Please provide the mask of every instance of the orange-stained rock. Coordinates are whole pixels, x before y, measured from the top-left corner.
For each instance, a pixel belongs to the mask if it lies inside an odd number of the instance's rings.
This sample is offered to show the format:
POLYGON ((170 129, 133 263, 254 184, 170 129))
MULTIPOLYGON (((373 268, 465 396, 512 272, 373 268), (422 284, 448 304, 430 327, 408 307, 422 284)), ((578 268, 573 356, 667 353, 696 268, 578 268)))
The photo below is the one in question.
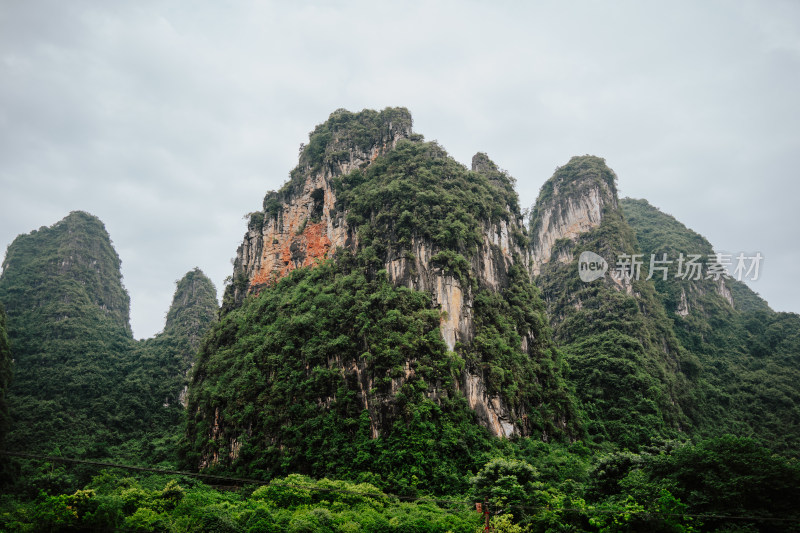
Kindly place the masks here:
POLYGON ((314 265, 317 261, 327 257, 332 243, 326 233, 326 224, 322 222, 307 224, 300 234, 281 239, 277 237, 278 242, 266 248, 262 257, 261 266, 252 276, 249 283, 250 290, 256 289, 262 285, 274 283, 296 268, 314 265), (277 257, 278 261, 270 260, 271 257, 277 257))
POLYGON ((301 154, 299 164, 293 173, 293 181, 283 191, 267 193, 280 204, 276 211, 274 203, 268 210, 265 202, 264 211, 255 214, 234 261, 233 282, 226 291, 230 305, 237 305, 250 293, 275 282, 296 268, 310 266, 327 257, 339 247, 357 247, 357 235, 347 227, 346 214, 336 205, 336 196, 332 181, 335 177, 365 168, 386 152, 394 148, 399 140, 411 136, 411 122, 409 114, 405 120, 388 120, 369 148, 354 141, 347 130, 335 131, 326 148, 326 153, 335 153, 337 157, 325 158, 322 164, 313 165, 301 154))

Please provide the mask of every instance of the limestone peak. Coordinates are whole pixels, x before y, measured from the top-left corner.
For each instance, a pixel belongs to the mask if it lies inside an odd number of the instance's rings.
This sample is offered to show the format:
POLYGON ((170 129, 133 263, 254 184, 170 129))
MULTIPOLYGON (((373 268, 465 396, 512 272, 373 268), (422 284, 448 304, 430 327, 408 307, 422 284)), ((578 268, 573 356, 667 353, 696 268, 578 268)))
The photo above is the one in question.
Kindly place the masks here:
MULTIPOLYGON (((554 254, 554 245, 558 242, 567 239, 573 242, 582 234, 599 225, 607 212, 618 210, 618 201, 616 185, 616 175, 606 164, 604 159, 594 156, 587 155, 574 157, 565 165, 557 168, 554 174, 542 187, 531 214, 530 233, 532 240, 532 268, 534 275, 538 275, 543 265, 549 262, 554 254)), ((568 262, 572 260, 571 254, 557 254, 557 259, 568 262)))

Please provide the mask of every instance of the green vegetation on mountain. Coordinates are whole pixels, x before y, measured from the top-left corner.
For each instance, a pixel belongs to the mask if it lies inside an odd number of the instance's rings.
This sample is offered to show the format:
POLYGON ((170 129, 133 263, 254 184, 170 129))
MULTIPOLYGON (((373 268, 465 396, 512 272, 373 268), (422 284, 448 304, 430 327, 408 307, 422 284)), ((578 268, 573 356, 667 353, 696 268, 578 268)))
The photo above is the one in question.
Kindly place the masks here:
MULTIPOLYGON (((309 143, 302 147, 299 164, 290 172, 290 178, 280 190, 268 192, 263 201, 263 212, 251 213, 249 228, 259 228, 264 219, 276 216, 289 196, 303 187, 306 172, 325 170, 335 173, 339 164, 349 160, 354 151, 365 153, 380 147, 389 140, 393 131, 410 131, 412 124, 412 117, 406 108, 385 108, 380 112, 366 109, 355 114, 344 109, 339 109, 332 113, 327 121, 317 126, 309 135, 309 143)), ((421 136, 411 136, 417 140, 421 136)))
POLYGON ((581 195, 585 189, 576 186, 575 182, 605 185, 609 191, 600 225, 578 236, 575 242, 567 240, 562 244, 574 258, 569 262, 549 261, 535 280, 547 302, 555 339, 563 351, 569 370, 568 379, 573 382, 587 419, 589 435, 597 442, 612 442, 622 446, 634 448, 647 443, 654 437, 676 437, 680 427, 687 425, 683 409, 686 400, 687 382, 697 364, 681 346, 674 334, 662 305, 650 283, 643 279, 614 282, 609 275, 587 284, 578 277, 578 258, 583 251, 595 252, 607 259, 610 271, 615 270, 618 254, 638 254, 634 233, 614 203, 614 174, 599 157, 573 157, 544 185, 532 217, 532 231, 536 231, 544 210, 560 203, 564 206, 570 197, 554 197, 554 189, 560 194, 581 195))
MULTIPOLYGON (((438 144, 400 140, 396 148, 374 162, 364 172, 357 170, 336 181, 341 208, 347 210, 349 224, 356 229, 361 247, 359 254, 371 271, 382 268, 387 258, 413 253, 412 240, 426 240, 438 251, 430 261, 453 275, 474 292, 475 339, 471 345, 455 348, 470 370, 487 370, 489 392, 500 395, 509 406, 522 408, 527 414, 532 429, 554 435, 577 431, 571 399, 562 380, 559 355, 554 349, 543 306, 537 290, 521 266, 521 258, 517 255, 508 272, 508 288, 495 292, 482 287, 470 268, 483 237, 481 231, 485 223, 514 220, 519 216, 517 195, 513 188, 498 187, 489 182, 494 176, 468 170, 448 156, 438 144), (538 354, 534 360, 520 349, 523 336, 534 338, 531 353, 538 354), (557 428, 552 422, 557 419, 568 420, 569 427, 557 428)), ((511 179, 501 173, 506 185, 511 179)))
MULTIPOLYGON (((324 165, 334 165, 349 158, 348 147, 365 153, 389 140, 392 129, 410 131, 412 124, 411 116, 406 108, 386 108, 380 112, 366 109, 356 114, 345 109, 338 109, 331 114, 328 120, 316 127, 309 135, 309 142, 301 154, 298 169, 307 166, 314 170, 318 170, 324 165)), ((296 170, 292 175, 295 181, 300 171, 296 170)))
POLYGON ((468 169, 412 131, 407 109, 352 113, 339 109, 314 130, 286 187, 265 197, 264 211, 250 215, 249 230, 260 231, 305 184, 310 172, 327 177, 332 190, 311 193, 313 201, 336 196, 337 224, 347 219, 347 245, 311 267, 299 268, 218 310, 214 285, 196 268, 179 279, 163 332, 142 342, 132 339, 119 259, 101 222, 87 213, 73 212, 61 222, 18 237, 8 249, 0 278, 0 440, 0 531, 254 531, 330 532, 483 531, 483 517, 474 504, 488 500, 494 532, 612 531, 800 531, 800 409, 800 315, 773 312, 757 294, 736 280, 648 278, 649 255, 700 255, 706 265, 713 249, 708 241, 642 200, 616 200, 616 177, 600 157, 574 157, 545 184, 525 230, 512 178, 479 152, 468 169), (580 281, 576 258, 585 250, 604 256, 613 272, 620 253, 644 256, 640 279, 580 281), (533 282, 527 266, 544 224, 563 231, 533 282), (449 318, 431 279, 457 292, 463 314, 455 342, 443 332, 449 318), (595 197, 602 203, 602 222, 577 236, 575 212, 592 209, 595 197), (218 476, 209 487, 178 467, 218 476), (501 426, 516 433, 512 438, 493 437, 489 430, 501 426), (109 468, 110 462, 164 470, 109 468), (59 456, 23 458, 7 451, 59 456))
POLYGON ((429 294, 393 286, 382 273, 368 279, 355 258, 344 256, 309 269, 300 269, 255 296, 247 298, 241 308, 223 315, 200 351, 189 398, 189 445, 185 465, 195 467, 206 457, 217 457, 221 467, 228 467, 238 475, 266 477, 291 473, 367 480, 405 492, 413 492, 417 482, 438 493, 465 482, 459 472, 481 465, 484 451, 488 449, 489 434, 475 422, 473 413, 455 387, 454 376, 465 361, 446 349, 439 332, 439 313, 432 308, 429 294), (229 450, 233 440, 237 445, 235 456, 229 450), (435 389, 438 402, 428 392, 435 389))
POLYGON ((12 378, 12 355, 6 327, 6 314, 3 306, 0 302, 0 446, 2 446, 9 422, 8 409, 8 402, 7 398, 9 385, 12 378))
POLYGON ((49 453, 58 450, 65 454, 98 456, 104 454, 100 448, 125 442, 132 424, 137 425, 141 413, 130 412, 127 405, 118 405, 126 371, 134 362, 134 347, 128 322, 129 299, 121 283, 119 259, 101 222, 87 213, 74 212, 59 223, 19 237, 9 246, 0 279, 0 298, 8 313, 8 334, 14 350, 14 378, 8 394, 13 424, 6 443, 10 449, 49 453))
MULTIPOLYGON (((676 278, 674 274, 665 279, 654 275, 654 286, 667 311, 681 344, 695 356, 699 365, 696 384, 689 412, 696 432, 705 435, 718 435, 729 432, 755 437, 775 450, 800 450, 800 365, 800 316, 793 313, 774 313, 764 301, 741 281, 727 278, 724 285, 731 290, 733 307, 720 290, 720 282, 712 279, 695 280, 676 278)), ((698 254, 705 264, 714 253, 712 246, 706 239, 643 200, 624 199, 620 202, 630 225, 634 228, 641 252, 649 259, 650 254, 676 261, 680 255, 698 254)))
POLYGON ((170 410, 173 421, 172 427, 182 417, 183 405, 179 405, 185 398, 189 380, 189 372, 194 363, 197 352, 204 336, 217 319, 218 306, 214 284, 199 269, 195 268, 178 281, 172 303, 167 314, 164 331, 151 338, 139 342, 141 357, 146 358, 145 367, 149 368, 152 373, 147 380, 154 388, 152 396, 160 399, 164 404, 176 408, 170 410))
MULTIPOLYGON (((240 307, 227 310, 201 350, 190 391, 188 438, 184 465, 267 477, 292 473, 370 481, 380 487, 414 495, 419 488, 437 493, 465 487, 469 474, 484 464, 491 439, 468 404, 463 388, 463 373, 484 377, 488 395, 499 397, 512 415, 509 421, 528 433, 559 439, 579 434, 573 403, 562 376, 561 362, 550 337, 543 305, 518 256, 508 270, 506 287, 496 293, 481 285, 473 270, 484 224, 516 221, 518 200, 512 188, 493 185, 489 179, 511 181, 503 173, 472 172, 449 157, 440 145, 401 137, 394 147, 364 167, 333 179, 339 209, 347 212, 347 223, 359 243, 355 252, 340 250, 330 261, 300 270, 246 298, 240 307), (383 268, 389 258, 413 256, 415 242, 432 248, 431 266, 453 275, 472 295, 475 333, 471 343, 459 343, 449 352, 439 329, 442 316, 428 293, 394 285, 383 268), (532 340, 527 349, 522 349, 524 337, 532 340)), ((337 112, 313 133, 292 179, 314 170, 312 147, 327 155, 329 142, 359 138, 364 122, 375 122, 371 112, 360 118, 337 112)), ((395 119, 396 109, 380 112, 382 125, 395 119)), ((379 137, 359 147, 386 142, 379 137)))
MULTIPOLYGON (((142 343, 133 340, 129 324, 129 298, 121 283, 120 262, 102 222, 87 213, 74 212, 58 223, 19 237, 9 246, 0 279, 0 300, 7 310, 7 329, 14 356, 14 378, 7 392, 11 424, 4 446, 11 451, 154 463, 174 457, 177 438, 184 415, 178 400, 195 347, 213 319, 217 308, 212 284, 197 270, 180 282, 176 296, 184 292, 182 300, 173 304, 165 333, 142 343)), ((22 462, 18 491, 74 484, 76 480, 56 478, 27 470, 32 465, 22 462)))
POLYGON ((216 321, 218 306, 214 284, 196 267, 177 282, 173 300, 168 312, 164 330, 152 338, 136 342, 136 363, 125 378, 124 389, 132 393, 129 398, 135 398, 132 408, 140 413, 141 421, 146 424, 136 437, 131 437, 125 449, 126 455, 133 457, 138 456, 149 464, 176 464, 178 445, 185 422, 185 408, 190 371, 194 363, 202 338, 216 321))
POLYGON ((365 171, 357 170, 341 177, 336 184, 342 209, 348 209, 348 223, 358 231, 366 246, 374 246, 376 257, 382 259, 387 251, 386 246, 390 243, 400 249, 407 248, 413 237, 427 239, 438 247, 467 255, 475 252, 481 241, 481 222, 507 220, 514 214, 505 207, 518 204, 515 192, 493 186, 483 174, 470 171, 454 160, 437 143, 400 140, 395 148, 369 165, 365 171))

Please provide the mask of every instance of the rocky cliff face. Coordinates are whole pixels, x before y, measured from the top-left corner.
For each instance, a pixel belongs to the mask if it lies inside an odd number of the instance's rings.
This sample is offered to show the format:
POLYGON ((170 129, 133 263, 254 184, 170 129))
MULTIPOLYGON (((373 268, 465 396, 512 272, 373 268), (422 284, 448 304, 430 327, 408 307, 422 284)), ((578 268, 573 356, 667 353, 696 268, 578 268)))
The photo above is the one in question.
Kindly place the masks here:
MULTIPOLYGON (((587 411, 596 413, 591 431, 621 443, 632 444, 645 441, 653 434, 677 431, 688 423, 682 410, 689 403, 684 394, 688 384, 682 369, 697 363, 682 347, 670 325, 663 305, 657 296, 653 282, 646 280, 649 257, 637 272, 620 275, 617 269, 619 259, 641 253, 634 232, 625 219, 617 197, 614 172, 598 156, 573 157, 544 185, 532 213, 531 230, 532 273, 544 296, 555 337, 565 352, 572 371, 570 376, 587 411), (605 262, 607 270, 594 279, 582 279, 578 258, 585 252, 605 262)), ((680 312, 685 312, 685 300, 680 312)))
POLYGON ((233 283, 229 289, 229 300, 238 303, 248 294, 276 281, 298 267, 309 266, 326 257, 338 248, 351 248, 355 245, 354 236, 347 226, 344 212, 336 208, 336 195, 332 183, 333 179, 356 169, 364 169, 380 156, 393 148, 399 140, 411 136, 411 116, 406 109, 387 109, 379 115, 374 113, 356 116, 354 120, 363 128, 370 127, 372 137, 344 126, 345 117, 352 118, 352 114, 342 111, 335 112, 328 121, 334 122, 330 132, 312 132, 310 145, 303 147, 299 163, 292 173, 291 181, 279 191, 268 193, 264 200, 263 211, 252 214, 242 245, 238 248, 234 266, 233 283), (336 128, 340 120, 343 127, 336 128))
POLYGON ((532 273, 537 276, 541 271, 543 265, 553 260, 565 263, 572 262, 571 247, 567 244, 576 242, 579 236, 600 225, 605 213, 618 208, 615 182, 616 176, 602 162, 599 158, 586 157, 580 158, 575 157, 563 169, 559 168, 553 177, 543 187, 532 213, 531 235, 532 273))
MULTIPOLYGON (((428 240, 413 237, 409 250, 390 255, 385 262, 385 268, 392 282, 415 290, 429 292, 433 297, 433 302, 442 312, 440 324, 441 334, 449 350, 454 351, 457 343, 469 346, 475 335, 474 297, 477 288, 493 292, 499 292, 508 287, 508 271, 516 261, 527 267, 527 252, 510 240, 510 228, 519 230, 522 226, 521 218, 511 222, 485 223, 480 227, 481 243, 469 262, 469 271, 477 285, 465 283, 462 279, 437 265, 433 259, 440 250, 428 240)), ((475 373, 476 369, 465 369, 458 384, 480 421, 495 436, 507 437, 527 431, 514 423, 523 413, 513 414, 500 396, 488 392, 483 373, 475 373)), ((528 352, 528 336, 523 336, 520 347, 523 351, 528 352)))
MULTIPOLYGON (((272 284, 293 270, 345 251, 356 254, 368 247, 377 249, 377 260, 393 284, 431 294, 433 306, 441 312, 440 332, 449 351, 468 352, 486 319, 476 316, 476 297, 481 294, 501 294, 511 286, 509 271, 517 265, 525 273, 531 264, 525 225, 517 201, 512 179, 481 152, 473 158, 471 172, 456 164, 438 145, 418 143, 422 137, 411 133, 411 117, 404 109, 354 115, 337 111, 313 133, 288 184, 280 191, 267 194, 262 212, 252 214, 243 243, 237 251, 232 284, 227 288, 225 309, 240 305, 244 296, 272 284), (355 199, 348 191, 393 173, 395 166, 403 166, 402 175, 413 183, 416 171, 450 164, 459 177, 477 182, 493 199, 491 205, 466 205, 480 214, 469 222, 468 237, 453 238, 449 235, 465 230, 465 225, 436 204, 442 199, 428 196, 417 201, 412 192, 397 192, 392 185, 383 190, 387 195, 400 194, 397 201, 360 211, 361 198, 378 190, 377 185, 355 199), (441 232, 422 224, 401 238, 405 217, 419 217, 422 210, 436 214, 435 224, 447 221, 441 232), (394 150, 404 141, 403 148, 421 162, 409 163, 394 150), (394 216, 386 215, 398 203, 409 204, 394 216), (371 138, 353 130, 369 124, 371 138), (339 179, 357 170, 359 178, 339 179)), ((532 433, 534 415, 523 401, 512 407, 496 385, 489 382, 489 368, 497 368, 478 361, 465 365, 455 385, 463 393, 479 420, 495 437, 532 433)), ((527 327, 520 331, 514 349, 531 361, 541 358, 539 351, 549 341, 534 328, 527 327)), ((414 361, 405 362, 410 371, 392 381, 396 389, 412 374, 414 361)), ((551 433, 566 429, 568 416, 562 414, 551 433)), ((362 388, 366 409, 370 406, 367 391, 373 387, 367 382, 362 388)), ((420 188, 416 195, 432 195, 431 191, 420 188)), ((435 398, 440 392, 433 386, 428 394, 435 398)), ((450 177, 444 171, 437 186, 450 177)), ((373 436, 382 433, 373 423, 373 436)), ((359 370, 358 361, 350 366, 359 370)))

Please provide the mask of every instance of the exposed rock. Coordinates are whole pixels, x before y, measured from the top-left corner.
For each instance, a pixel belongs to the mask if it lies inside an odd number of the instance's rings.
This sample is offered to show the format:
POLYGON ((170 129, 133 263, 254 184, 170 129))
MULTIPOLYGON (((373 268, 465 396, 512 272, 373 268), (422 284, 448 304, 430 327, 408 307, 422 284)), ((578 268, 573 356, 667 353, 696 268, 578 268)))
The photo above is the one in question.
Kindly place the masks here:
MULTIPOLYGON (((385 266, 390 279, 395 283, 417 290, 430 292, 436 305, 442 310, 441 327, 442 336, 449 350, 455 350, 456 343, 469 344, 474 336, 473 296, 471 287, 435 265, 431 260, 438 251, 430 242, 414 237, 411 244, 412 253, 389 258, 385 266)), ((494 223, 485 222, 482 227, 482 242, 477 252, 472 256, 470 270, 480 287, 496 292, 508 285, 508 270, 517 258, 527 269, 529 262, 528 251, 514 243, 510 236, 514 229, 521 229, 523 224, 521 217, 514 216, 511 226, 504 220, 494 223)), ((460 386, 468 398, 470 406, 478 415, 480 421, 494 436, 505 437, 524 432, 511 421, 520 418, 510 412, 499 397, 487 394, 483 374, 472 374, 465 368, 460 379, 460 386)), ((498 168, 483 154, 478 154, 473 160, 473 169, 498 168), (474 164, 477 157, 481 164, 474 164)), ((523 351, 528 351, 528 340, 523 338, 523 351)))
POLYGON ((690 312, 685 290, 682 286, 681 291, 680 301, 676 310, 677 314, 683 317, 687 316, 690 312))
POLYGON ((559 244, 566 244, 564 240, 575 242, 580 235, 599 225, 608 209, 618 209, 613 173, 605 165, 602 159, 585 156, 582 158, 573 158, 568 165, 576 167, 576 171, 562 173, 558 171, 543 187, 532 214, 531 237, 532 262, 531 267, 533 275, 538 275, 543 265, 549 262, 555 253, 555 260, 568 264, 573 258, 571 250, 555 246, 559 244), (579 159, 587 162, 575 163, 579 159))
MULTIPOLYGON (((556 172, 543 186, 532 214, 532 272, 546 302, 555 339, 565 351, 579 399, 601 420, 608 421, 607 427, 621 427, 621 413, 633 413, 641 427, 649 427, 650 435, 660 427, 680 428, 684 421, 685 398, 681 396, 686 379, 680 370, 683 351, 673 331, 662 326, 666 321, 666 310, 656 295, 653 280, 646 281, 648 262, 638 248, 635 233, 625 219, 617 198, 614 173, 600 157, 585 156, 573 158, 556 172), (629 376, 646 376, 654 386, 631 390, 609 382, 600 385, 607 377, 599 371, 609 353, 622 353, 629 366, 620 372, 629 376), (641 417, 634 407, 644 398, 658 406, 658 419, 641 417), (623 338, 636 340, 625 347, 623 338)), ((637 438, 647 438, 648 432, 643 432, 637 438)), ((619 433, 612 438, 628 438, 619 433)))
MULTIPOLYGON (((264 201, 264 211, 252 214, 242 245, 238 248, 234 266, 233 283, 230 287, 233 302, 238 303, 249 293, 266 284, 273 283, 298 267, 309 266, 326 257, 338 247, 349 247, 355 244, 355 236, 351 234, 345 220, 346 213, 336 209, 336 196, 331 181, 336 177, 367 166, 396 145, 397 140, 411 136, 411 117, 405 109, 397 109, 390 113, 383 112, 380 134, 366 148, 351 137, 347 128, 334 134, 333 138, 323 147, 325 155, 322 162, 313 161, 310 152, 312 144, 305 146, 300 158, 300 163, 292 174, 292 180, 281 191, 268 193, 264 201)), ((331 115, 331 120, 346 112, 338 111, 331 115)))
POLYGON ((493 435, 503 437, 509 437, 519 432, 509 418, 507 410, 499 397, 489 395, 486 390, 485 382, 481 376, 467 374, 465 380, 464 393, 470 406, 476 413, 481 423, 490 430, 493 435))
MULTIPOLYGON (((410 114, 402 120, 384 121, 381 130, 383 134, 366 149, 359 148, 347 134, 333 137, 324 149, 324 154, 337 154, 320 165, 313 164, 308 156, 313 140, 303 149, 299 165, 292 174, 292 181, 278 193, 269 193, 265 199, 263 212, 251 214, 247 232, 235 258, 233 282, 228 288, 227 304, 235 306, 248 294, 275 282, 296 268, 313 265, 316 261, 330 256, 338 249, 356 250, 359 244, 357 234, 347 223, 347 212, 339 207, 332 181, 338 176, 367 167, 380 156, 395 147, 399 140, 411 137, 410 114)), ((404 250, 392 252, 385 259, 385 268, 392 283, 431 293, 433 302, 442 311, 441 322, 442 336, 449 350, 455 350, 457 343, 469 344, 474 337, 473 288, 439 266, 432 259, 439 251, 431 241, 415 236, 404 250)), ((481 226, 482 239, 477 251, 470 258, 470 272, 478 287, 497 292, 508 285, 508 271, 515 261, 521 261, 526 270, 530 266, 530 251, 514 242, 513 232, 525 233, 524 221, 516 206, 506 206, 509 216, 496 222, 486 221, 481 226)), ((483 376, 464 369, 458 386, 468 395, 470 405, 486 427, 496 436, 508 436, 525 431, 513 423, 521 414, 512 414, 499 397, 487 394, 483 376)), ((477 153, 472 162, 472 170, 485 175, 495 187, 513 187, 513 180, 482 153, 477 153)), ((365 404, 365 409, 369 409, 373 438, 380 434, 375 408, 366 401, 372 385, 361 380, 362 370, 356 365, 346 370, 357 374, 365 404)), ((522 347, 527 353, 529 342, 525 337, 522 347)), ((393 380, 393 387, 399 387, 403 380, 393 380)), ((438 394, 432 390, 428 392, 435 398, 438 394)))
POLYGON ((733 297, 730 289, 726 285, 724 277, 720 277, 716 286, 717 293, 725 299, 731 307, 735 308, 733 297))

